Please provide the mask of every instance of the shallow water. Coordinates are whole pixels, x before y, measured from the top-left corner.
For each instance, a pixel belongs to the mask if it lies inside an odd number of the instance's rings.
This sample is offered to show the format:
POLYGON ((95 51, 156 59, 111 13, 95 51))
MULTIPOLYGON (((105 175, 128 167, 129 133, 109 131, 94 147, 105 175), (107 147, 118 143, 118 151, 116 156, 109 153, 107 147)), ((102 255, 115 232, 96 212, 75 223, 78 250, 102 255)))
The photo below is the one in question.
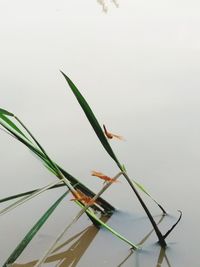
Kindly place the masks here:
MULTIPOLYGON (((180 223, 167 239, 168 247, 164 253, 156 243, 157 239, 146 216, 125 181, 120 177, 121 183, 116 183, 104 194, 105 198, 117 208, 116 213, 108 219, 108 223, 135 243, 145 240, 140 251, 132 252, 127 245, 103 229, 97 232, 85 215, 69 230, 61 242, 62 246, 49 257, 45 266, 49 266, 114 267, 118 266, 151 267, 199 267, 198 253, 200 216, 198 211, 199 195, 199 183, 198 179, 200 172, 199 162, 200 154, 199 135, 200 131, 199 116, 199 49, 200 45, 199 30, 199 1, 173 1, 161 2, 156 0, 150 1, 94 1, 67 0, 47 1, 2 1, 0 11, 1 57, 0 80, 1 95, 0 106, 17 114, 32 131, 54 160, 94 190, 100 189, 103 183, 90 176, 90 171, 96 169, 113 177, 118 171, 115 165, 102 148, 75 99, 59 71, 63 70, 77 85, 90 104, 100 122, 105 123, 110 131, 125 136, 126 142, 113 141, 112 146, 121 161, 125 164, 130 176, 140 181, 165 208, 169 213, 159 225, 164 233, 177 220, 179 208, 183 211, 183 217, 180 223)), ((1 157, 1 179, 0 198, 46 185, 55 179, 30 152, 2 131, 0 135, 1 157)), ((41 195, 0 218, 0 229, 1 243, 0 264, 1 266, 25 234, 50 205, 65 191, 61 188, 41 195)), ((33 266, 67 223, 80 211, 70 200, 70 195, 59 207, 13 266, 33 266)), ((160 210, 149 200, 144 198, 158 222, 161 217, 160 210)))

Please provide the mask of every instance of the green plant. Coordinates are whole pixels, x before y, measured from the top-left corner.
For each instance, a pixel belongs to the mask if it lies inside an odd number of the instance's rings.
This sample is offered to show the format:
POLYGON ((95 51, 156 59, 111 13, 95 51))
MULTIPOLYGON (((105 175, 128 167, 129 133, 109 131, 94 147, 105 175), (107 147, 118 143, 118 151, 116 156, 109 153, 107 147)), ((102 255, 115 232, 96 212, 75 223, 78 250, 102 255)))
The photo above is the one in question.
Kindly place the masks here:
MULTIPOLYGON (((136 186, 150 197, 152 198, 150 194, 144 189, 144 187, 137 182, 132 179, 130 179, 126 170, 124 166, 119 161, 116 156, 107 140, 103 131, 101 127, 92 110, 78 89, 68 76, 61 71, 61 72, 68 84, 79 103, 83 110, 90 123, 101 143, 107 152, 110 156, 115 162, 119 168, 121 170, 124 177, 134 192, 144 210, 148 217, 157 235, 160 244, 162 248, 166 247, 166 244, 165 239, 170 233, 174 228, 179 221, 180 221, 182 214, 180 211, 180 218, 179 218, 177 223, 171 227, 167 234, 163 235, 160 231, 153 217, 142 198, 141 197, 135 186, 136 186)), ((166 214, 165 210, 158 202, 153 199, 156 204, 157 204, 164 214, 166 214)), ((104 125, 104 129, 106 130, 105 127, 104 125)))
POLYGON ((4 109, 0 108, 0 123, 4 130, 17 140, 23 144, 38 157, 49 171, 59 179, 45 187, 11 196, 0 200, 0 203, 20 198, 20 199, 0 211, 0 216, 38 195, 50 189, 59 187, 60 186, 67 186, 67 192, 58 199, 45 213, 25 236, 7 260, 4 265, 5 266, 14 262, 23 251, 28 244, 43 225, 68 192, 71 192, 75 197, 75 203, 81 207, 81 211, 77 215, 65 229, 59 235, 56 240, 44 255, 42 259, 38 262, 36 266, 40 266, 54 249, 63 235, 85 212, 95 226, 105 228, 113 234, 128 244, 134 249, 139 248, 137 246, 117 232, 96 216, 95 211, 97 210, 104 214, 112 215, 115 210, 115 208, 105 200, 101 196, 113 182, 122 174, 135 194, 148 217, 157 235, 161 247, 166 247, 166 238, 181 219, 182 214, 180 211, 180 216, 178 220, 164 236, 159 229, 157 224, 138 191, 136 187, 156 203, 164 215, 167 214, 165 210, 148 192, 141 184, 129 177, 124 165, 120 163, 106 137, 112 138, 112 134, 108 133, 104 125, 104 132, 90 107, 73 82, 62 72, 61 72, 75 96, 83 110, 93 129, 104 148, 117 165, 120 171, 114 178, 110 178, 102 174, 95 175, 106 180, 106 185, 96 194, 81 182, 66 171, 55 162, 51 158, 23 122, 14 114, 4 109), (92 201, 88 204, 82 199, 78 197, 78 190, 88 198, 92 201))

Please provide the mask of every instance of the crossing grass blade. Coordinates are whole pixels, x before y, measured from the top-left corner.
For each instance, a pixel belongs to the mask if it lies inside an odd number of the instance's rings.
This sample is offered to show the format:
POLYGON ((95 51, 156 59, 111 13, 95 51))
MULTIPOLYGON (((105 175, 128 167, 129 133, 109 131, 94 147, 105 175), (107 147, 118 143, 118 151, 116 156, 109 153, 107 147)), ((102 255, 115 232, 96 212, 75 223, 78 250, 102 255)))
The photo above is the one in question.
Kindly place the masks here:
POLYGON ((5 116, 5 115, 10 116, 12 116, 7 114, 12 114, 13 117, 13 114, 8 112, 9 111, 3 110, 6 112, 2 112, 2 109, 0 109, 0 119, 6 123, 7 125, 11 127, 11 129, 15 130, 17 133, 21 135, 27 139, 28 139, 25 135, 16 125, 16 124, 13 123, 10 119, 5 116))
MULTIPOLYGON (((94 196, 95 194, 88 187, 83 184, 77 179, 70 174, 58 165, 55 162, 53 166, 52 166, 51 162, 47 159, 43 152, 31 142, 17 131, 16 133, 15 128, 16 127, 12 127, 4 121, 0 120, 0 124, 14 137, 28 148, 32 152, 39 158, 40 158, 45 167, 49 170, 54 174, 56 175, 57 173, 57 167, 61 171, 66 178, 67 179, 71 182, 72 186, 73 186, 78 183, 77 188, 83 191, 83 193, 87 194, 90 196, 94 196), (54 167, 56 164, 56 168, 54 167)), ((99 202, 105 211, 109 213, 112 213, 115 209, 113 206, 106 201, 100 197, 99 202)), ((8 112, 10 111, 5 111, 9 114, 13 114, 8 112)), ((5 110, 3 109, 2 109, 0 110, 5 110)))
POLYGON ((150 198, 156 203, 163 212, 163 214, 166 214, 166 212, 162 206, 152 197, 144 187, 144 186, 134 180, 132 180, 134 184, 136 184, 138 188, 150 198))
POLYGON ((27 195, 20 199, 10 205, 6 207, 2 210, 0 210, 0 216, 5 214, 6 213, 12 210, 25 203, 33 198, 46 191, 53 186, 58 184, 61 182, 58 180, 56 180, 56 182, 51 183, 39 189, 33 193, 29 195, 27 195))
MULTIPOLYGON (((52 168, 53 172, 57 172, 57 168, 59 168, 62 173, 68 178, 72 178, 72 182, 78 182, 78 180, 76 179, 61 168, 56 164, 56 168, 54 168, 54 162, 52 165, 52 163, 44 153, 36 147, 23 135, 22 135, 20 131, 16 131, 16 127, 7 120, 3 120, 3 121, 4 122, 0 121, 0 124, 15 137, 27 147, 34 153, 43 161, 44 161, 44 165, 48 165, 48 167, 52 168)), ((131 242, 125 238, 109 226, 103 222, 91 211, 87 210, 86 213, 92 221, 94 223, 99 226, 101 226, 105 228, 113 234, 130 245, 134 248, 136 248, 136 246, 131 242)), ((83 186, 83 191, 89 191, 90 195, 94 196, 95 194, 87 188, 88 187, 83 186)), ((76 203, 84 208, 84 207, 80 202, 76 201, 76 203)), ((99 198, 100 203, 103 203, 103 199, 99 198)), ((105 139, 107 143, 108 143, 106 139, 105 139)), ((114 210, 114 209, 115 208, 111 209, 114 210)), ((82 185, 81 188, 82 190, 82 185)), ((104 203, 105 205, 105 200, 104 203)))
POLYGON ((7 267, 9 263, 10 264, 14 263, 24 250, 34 237, 40 229, 45 223, 50 216, 60 203, 63 199, 69 192, 69 190, 66 192, 52 205, 37 222, 25 236, 21 242, 19 243, 15 249, 11 254, 3 265, 3 267, 7 267))
MULTIPOLYGON (((14 199, 29 195, 33 193, 34 193, 40 189, 38 188, 33 190, 32 190, 25 192, 24 192, 10 196, 6 197, 2 199, 0 199, 0 203, 6 202, 14 199)), ((55 185, 49 188, 48 190, 57 188, 65 186, 64 182, 63 184, 61 184, 55 185)))

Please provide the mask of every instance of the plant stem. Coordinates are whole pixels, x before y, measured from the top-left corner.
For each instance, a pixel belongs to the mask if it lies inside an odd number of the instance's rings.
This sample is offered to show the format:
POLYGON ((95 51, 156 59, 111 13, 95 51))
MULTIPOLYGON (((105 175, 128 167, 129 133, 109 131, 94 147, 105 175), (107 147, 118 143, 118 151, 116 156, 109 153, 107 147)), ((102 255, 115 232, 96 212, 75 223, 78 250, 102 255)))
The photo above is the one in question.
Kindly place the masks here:
MULTIPOLYGON (((127 173, 123 171, 123 175, 133 190, 137 197, 139 201, 147 215, 157 235, 159 242, 161 246, 161 247, 165 248, 166 247, 166 243, 164 238, 151 214, 149 210, 143 200, 139 194, 137 190, 133 184, 131 180, 127 174, 127 173)), ((119 163, 119 168, 122 169, 120 164, 119 163)))

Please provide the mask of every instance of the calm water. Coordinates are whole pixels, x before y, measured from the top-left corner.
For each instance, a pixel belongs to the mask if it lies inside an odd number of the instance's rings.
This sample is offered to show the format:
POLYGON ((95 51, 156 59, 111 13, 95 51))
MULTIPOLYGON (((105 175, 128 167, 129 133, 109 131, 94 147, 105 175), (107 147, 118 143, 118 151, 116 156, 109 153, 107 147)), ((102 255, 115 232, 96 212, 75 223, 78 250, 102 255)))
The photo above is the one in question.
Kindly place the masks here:
MULTIPOLYGON (((54 160, 75 176, 95 190, 99 189, 102 184, 89 174, 94 168, 113 176, 119 171, 102 148, 59 71, 63 70, 77 85, 90 104, 101 123, 105 123, 110 130, 125 137, 125 142, 113 141, 112 146, 121 161, 125 163, 130 176, 143 183, 156 199, 161 202, 170 214, 159 225, 164 233, 175 221, 178 215, 177 209, 183 210, 183 219, 167 240, 169 246, 164 253, 156 243, 156 237, 153 232, 145 242, 142 251, 131 253, 128 246, 104 230, 98 232, 84 216, 70 230, 62 241, 62 245, 49 259, 45 266, 116 267, 159 267, 199 267, 198 247, 200 238, 199 229, 200 219, 198 207, 199 200, 200 154, 199 92, 200 22, 199 11, 200 5, 198 1, 141 1, 121 0, 112 1, 94 0, 20 1, 2 0, 0 4, 0 26, 1 42, 0 87, 1 93, 0 106, 16 113, 32 131, 54 160)), ((1 131, 0 135, 1 157, 1 181, 0 194, 1 198, 20 192, 43 186, 55 180, 32 155, 29 151, 1 131)), ((0 218, 0 236, 1 242, 0 265, 4 262, 24 235, 49 206, 65 189, 59 189, 42 195, 0 218)), ((118 210, 107 222, 137 244, 153 229, 125 181, 121 178, 121 183, 114 184, 105 194, 105 198, 113 204, 118 210)), ((33 266, 56 237, 61 229, 68 223, 79 210, 70 200, 70 195, 61 205, 20 257, 14 266, 33 266)), ((160 211, 151 202, 145 198, 157 221, 160 219, 160 211)))

